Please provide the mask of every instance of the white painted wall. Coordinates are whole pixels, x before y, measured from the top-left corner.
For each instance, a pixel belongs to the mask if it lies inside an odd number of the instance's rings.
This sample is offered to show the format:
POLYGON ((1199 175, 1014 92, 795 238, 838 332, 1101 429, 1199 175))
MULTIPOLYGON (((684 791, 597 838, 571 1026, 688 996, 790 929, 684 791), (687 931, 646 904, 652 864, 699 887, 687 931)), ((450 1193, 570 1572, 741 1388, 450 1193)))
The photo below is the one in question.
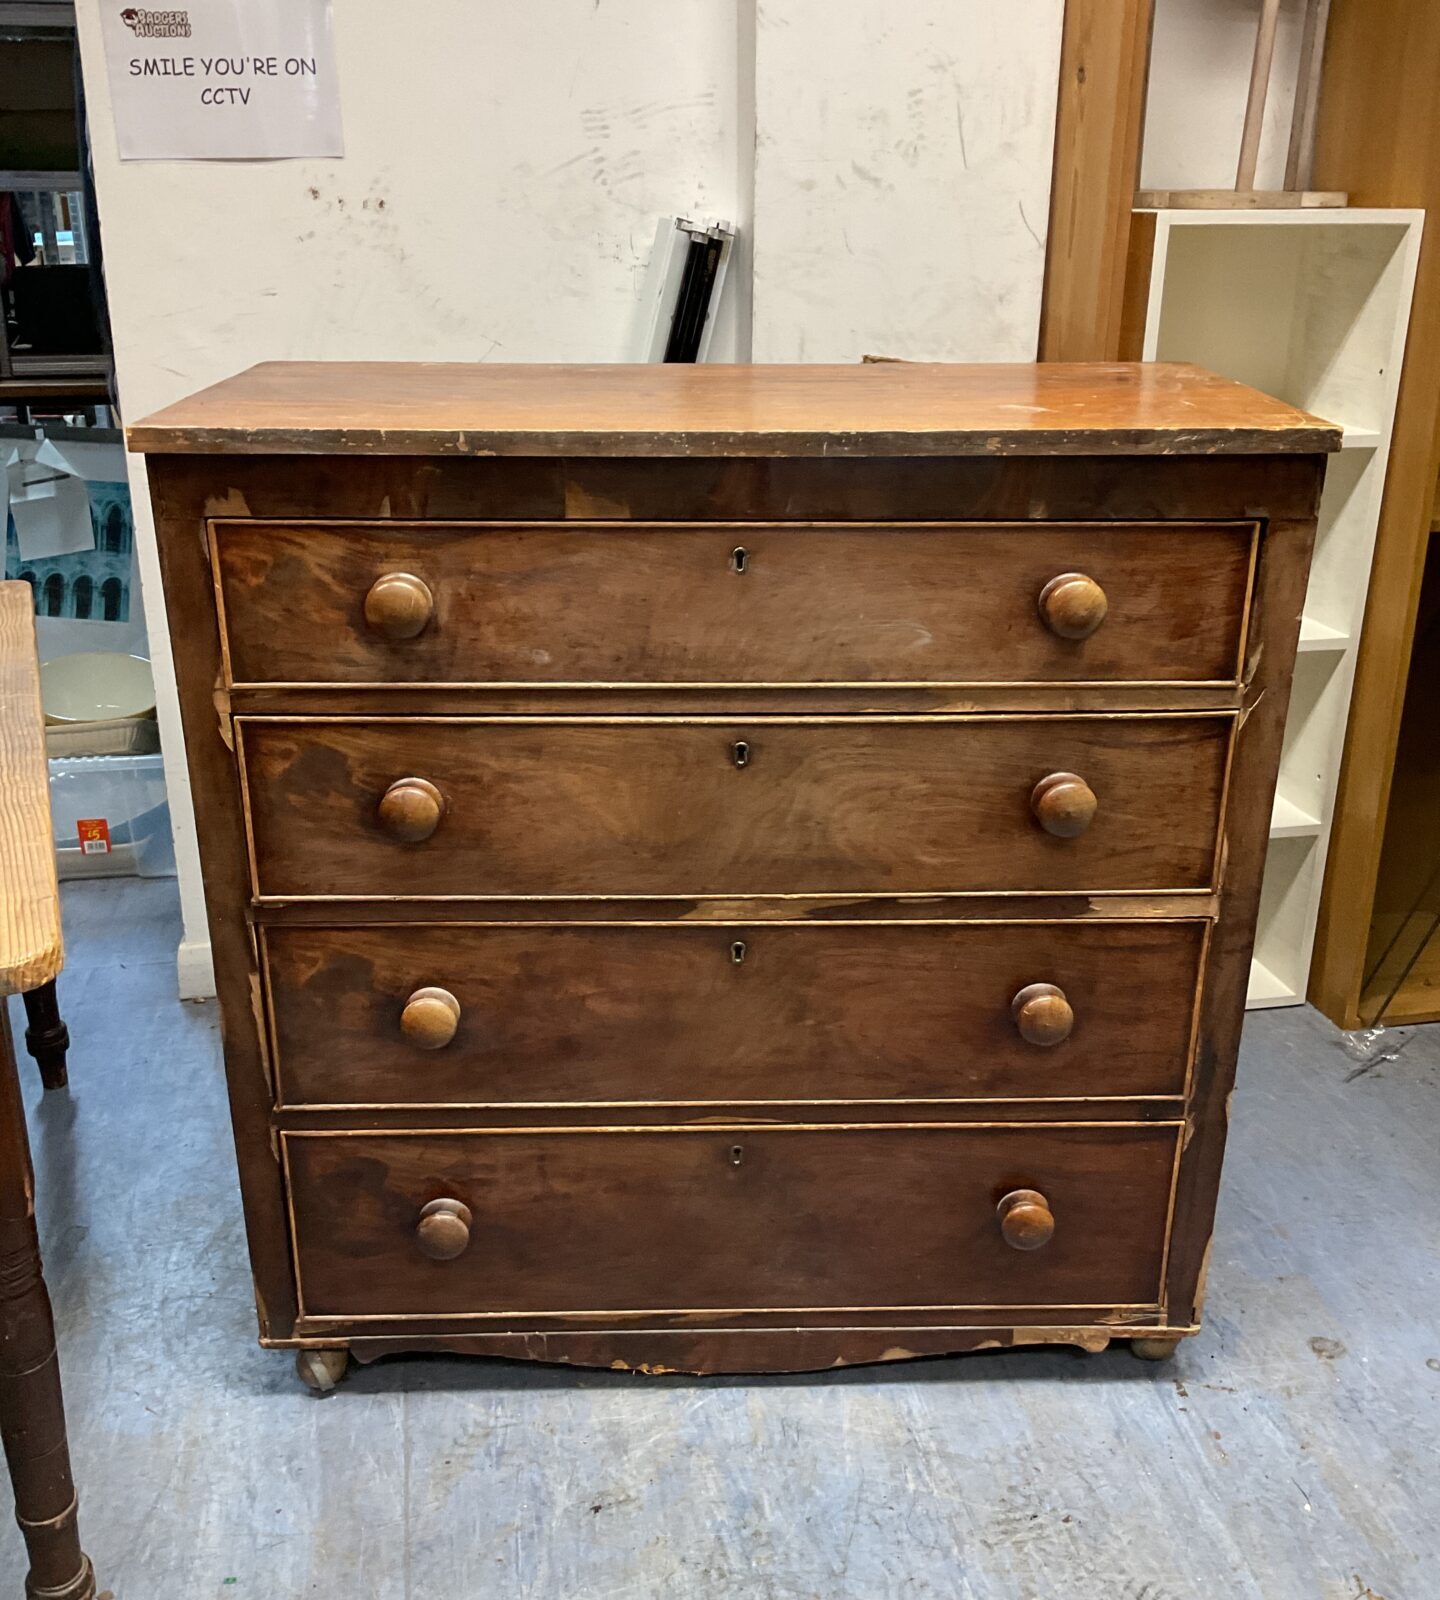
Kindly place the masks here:
MULTIPOLYGON (((1140 182, 1143 189, 1234 188, 1261 0, 1156 0, 1148 103, 1140 182)), ((1259 189, 1282 189, 1296 83, 1304 0, 1283 0, 1273 70, 1267 99, 1256 185, 1259 189)))
MULTIPOLYGON (((347 153, 341 161, 121 164, 117 159, 95 0, 79 0, 80 38, 95 138, 98 191, 122 403, 132 419, 263 358, 618 360, 635 357, 639 291, 658 215, 693 209, 728 216, 742 228, 712 359, 854 360, 864 353, 980 360, 1034 358, 1042 275, 1063 0, 910 0, 904 7, 840 6, 815 0, 619 0, 439 0, 398 10, 393 0, 336 0, 335 27, 347 153), (756 272, 752 347, 750 243, 756 272)), ((208 947, 154 543, 140 463, 132 461, 142 570, 172 796, 187 939, 180 958, 183 991, 207 991, 208 947)))
POLYGON ((868 353, 917 359, 1034 360, 1048 218, 1063 0, 909 0, 902 6, 787 0, 759 9, 756 76, 754 354, 764 361, 853 361, 868 353))

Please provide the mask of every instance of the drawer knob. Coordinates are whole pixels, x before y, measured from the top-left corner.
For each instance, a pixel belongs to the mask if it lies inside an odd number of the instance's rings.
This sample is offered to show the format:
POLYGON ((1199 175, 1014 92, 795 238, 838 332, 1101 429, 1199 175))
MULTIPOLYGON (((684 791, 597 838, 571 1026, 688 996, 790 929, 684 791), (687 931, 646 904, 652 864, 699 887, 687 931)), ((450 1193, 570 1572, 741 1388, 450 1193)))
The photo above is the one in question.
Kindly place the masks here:
POLYGON ((434 834, 444 815, 445 803, 440 791, 428 780, 416 777, 407 777, 394 781, 387 789, 379 802, 378 815, 382 826, 396 840, 407 843, 422 843, 434 834))
POLYGON ((1051 578, 1041 590, 1038 603, 1041 617, 1051 632, 1062 639, 1080 640, 1092 636, 1105 620, 1108 609, 1107 597, 1099 584, 1085 574, 1070 572, 1051 578))
POLYGON ((447 1197, 430 1201, 421 1211, 416 1230, 416 1241, 421 1253, 436 1261, 452 1260, 463 1254, 469 1244, 473 1218, 470 1209, 462 1202, 447 1197))
POLYGON ((1083 779, 1073 773, 1055 772, 1040 780, 1031 792, 1030 805, 1034 816, 1047 833, 1060 838, 1072 838, 1083 834, 1091 825, 1097 810, 1097 797, 1083 779))
POLYGON ((400 1020, 401 1031, 412 1043, 424 1050, 438 1050, 448 1045, 456 1035, 462 1007, 452 993, 441 987, 424 987, 413 992, 405 1003, 400 1020))
POLYGON ((423 579, 408 573, 385 573, 369 588, 364 601, 365 620, 371 630, 392 641, 412 640, 423 631, 433 615, 434 605, 432 592, 423 579))
POLYGON ((1074 1023, 1074 1013, 1062 989, 1050 983, 1035 983, 1022 988, 1014 997, 1011 1004, 1012 1016, 1022 1038, 1033 1045, 1047 1047, 1058 1045, 1070 1036, 1074 1023))
POLYGON ((1048 1202, 1043 1194, 1029 1189, 1019 1189, 1006 1194, 997 1205, 997 1216, 1002 1236, 1006 1244, 1017 1250, 1028 1251, 1039 1249, 1048 1243, 1053 1236, 1055 1221, 1048 1202))

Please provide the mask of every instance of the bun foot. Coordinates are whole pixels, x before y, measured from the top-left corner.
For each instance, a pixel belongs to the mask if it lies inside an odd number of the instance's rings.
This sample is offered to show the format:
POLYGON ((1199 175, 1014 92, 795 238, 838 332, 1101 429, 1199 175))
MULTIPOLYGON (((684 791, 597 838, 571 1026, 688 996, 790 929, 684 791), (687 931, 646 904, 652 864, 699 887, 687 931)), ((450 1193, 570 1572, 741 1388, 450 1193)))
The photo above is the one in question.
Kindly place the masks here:
POLYGON ((300 1349, 296 1357, 296 1372, 302 1382, 314 1392, 324 1394, 336 1388, 345 1375, 350 1361, 349 1350, 342 1349, 300 1349))
POLYGON ((1142 1360, 1158 1362, 1170 1359, 1174 1354, 1180 1341, 1180 1335, 1133 1338, 1129 1341, 1132 1355, 1142 1360))

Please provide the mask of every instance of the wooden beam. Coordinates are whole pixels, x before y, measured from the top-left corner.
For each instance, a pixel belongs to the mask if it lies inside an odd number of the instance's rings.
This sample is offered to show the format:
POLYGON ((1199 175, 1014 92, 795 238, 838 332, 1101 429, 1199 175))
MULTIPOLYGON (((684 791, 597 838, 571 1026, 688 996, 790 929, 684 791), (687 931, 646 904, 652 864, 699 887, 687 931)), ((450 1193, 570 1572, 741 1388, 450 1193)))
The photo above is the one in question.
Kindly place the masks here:
POLYGON ((1315 182, 1349 190, 1356 206, 1426 207, 1427 218, 1350 716, 1309 990, 1311 1001, 1343 1028, 1359 1025, 1359 1001, 1425 557, 1440 466, 1440 232, 1432 224, 1440 208, 1440 141, 1432 136, 1434 85, 1440 78, 1440 8, 1431 0, 1333 0, 1318 118, 1315 182))
POLYGON ((1284 184, 1287 191, 1303 190, 1309 187, 1311 179, 1316 116, 1331 0, 1306 0, 1295 101, 1293 110, 1284 184))
POLYGON ((1237 192, 1254 190, 1265 107, 1273 64, 1274 49, 1279 17, 1280 0, 1263 0, 1252 64, 1236 183, 1237 192))
POLYGON ((1114 360, 1119 352, 1130 222, 1140 161, 1154 0, 1066 0, 1047 257, 1039 343, 1041 361, 1114 360))

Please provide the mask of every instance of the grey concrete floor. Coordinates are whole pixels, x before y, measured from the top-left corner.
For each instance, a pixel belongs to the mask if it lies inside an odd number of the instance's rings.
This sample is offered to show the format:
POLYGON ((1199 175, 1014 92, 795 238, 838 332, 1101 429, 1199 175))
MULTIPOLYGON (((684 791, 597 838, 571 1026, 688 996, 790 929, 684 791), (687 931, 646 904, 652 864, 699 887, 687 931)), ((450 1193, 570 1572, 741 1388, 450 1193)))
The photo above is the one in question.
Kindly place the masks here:
MULTIPOLYGON (((1349 1600, 1431 1600, 1440 1595, 1440 1260, 1437 1256, 1440 1028, 1401 1031, 1365 1063, 1311 1010, 1250 1016, 1204 1330, 1168 1367, 1139 1363, 1127 1353, 1014 1352, 781 1379, 692 1381, 436 1358, 396 1358, 356 1372, 337 1394, 318 1400, 297 1386, 288 1356, 257 1349, 213 1009, 174 1000, 175 886, 133 880, 68 886, 64 897, 70 957, 60 993, 73 1038, 71 1095, 42 1098, 25 1059, 41 1222, 60 1330, 85 1542, 115 1600, 647 1600, 1349 1600)), ((0 1600, 20 1597, 25 1563, 17 1533, 0 1533, 0 1600)))

